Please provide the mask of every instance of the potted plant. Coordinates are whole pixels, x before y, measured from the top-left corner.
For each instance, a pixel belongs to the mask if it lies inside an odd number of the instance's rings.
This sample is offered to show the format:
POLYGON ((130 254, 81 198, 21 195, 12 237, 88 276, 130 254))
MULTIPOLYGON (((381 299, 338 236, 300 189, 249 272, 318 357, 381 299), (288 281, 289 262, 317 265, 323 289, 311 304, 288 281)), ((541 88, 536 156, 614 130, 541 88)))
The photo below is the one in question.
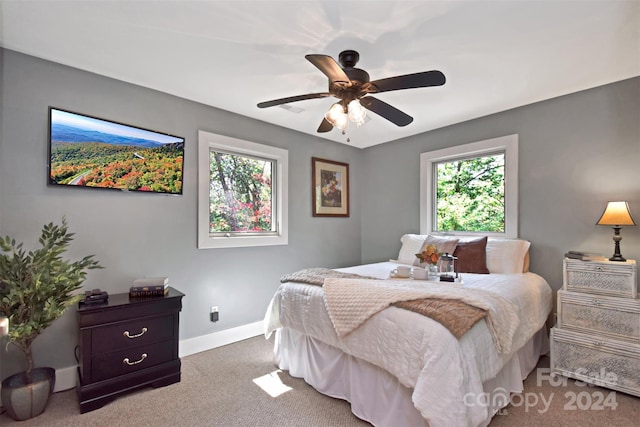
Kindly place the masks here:
POLYGON ((17 420, 27 419, 38 415, 44 411, 55 381, 55 370, 51 368, 34 368, 32 344, 39 334, 64 313, 67 308, 79 302, 83 296, 76 292, 81 286, 89 269, 102 268, 92 254, 72 263, 62 258, 75 234, 69 232, 64 216, 61 225, 50 223, 44 226, 39 241, 41 248, 27 252, 22 248, 23 244, 17 242, 8 236, 0 239, 0 316, 9 317, 8 345, 13 344, 24 353, 26 360, 26 370, 8 377, 3 381, 1 394, 3 406, 11 417, 17 420), (39 401, 25 401, 32 398, 39 401))

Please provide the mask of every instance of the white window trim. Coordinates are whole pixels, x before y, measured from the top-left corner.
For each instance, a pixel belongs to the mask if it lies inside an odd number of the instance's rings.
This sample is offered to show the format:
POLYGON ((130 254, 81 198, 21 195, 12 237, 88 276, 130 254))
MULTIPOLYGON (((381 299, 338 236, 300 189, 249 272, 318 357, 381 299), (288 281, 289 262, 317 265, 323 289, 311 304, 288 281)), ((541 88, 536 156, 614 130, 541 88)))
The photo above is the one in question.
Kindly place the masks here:
POLYGON ((198 135, 198 249, 215 248, 224 248, 258 246, 283 245, 288 244, 288 151, 283 149, 216 134, 199 130, 198 135), (223 236, 209 234, 209 211, 210 207, 209 192, 209 153, 212 148, 229 152, 260 157, 276 161, 277 166, 275 183, 276 187, 276 195, 278 231, 277 235, 233 235, 223 236))
POLYGON ((446 234, 434 231, 435 201, 435 176, 434 164, 441 162, 450 161, 463 157, 478 157, 499 151, 505 151, 505 233, 454 233, 468 235, 479 234, 497 237, 518 238, 518 134, 510 135, 471 143, 423 153, 420 156, 420 234, 446 234))

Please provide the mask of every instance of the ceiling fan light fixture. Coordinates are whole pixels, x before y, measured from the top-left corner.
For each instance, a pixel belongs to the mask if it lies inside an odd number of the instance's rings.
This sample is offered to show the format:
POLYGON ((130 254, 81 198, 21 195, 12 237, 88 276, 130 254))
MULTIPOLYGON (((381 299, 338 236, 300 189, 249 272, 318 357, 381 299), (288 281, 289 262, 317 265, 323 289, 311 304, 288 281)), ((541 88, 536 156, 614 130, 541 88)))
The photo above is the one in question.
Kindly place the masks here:
POLYGON ((349 120, 348 116, 344 111, 344 109, 341 103, 334 103, 325 115, 326 120, 330 123, 335 127, 341 130, 346 129, 349 120))
POLYGON ((344 131, 347 127, 349 122, 347 114, 343 113, 337 120, 334 126, 340 130, 344 131))
POLYGON ((348 116, 351 121, 355 123, 358 127, 365 123, 366 115, 366 110, 360 103, 358 99, 353 99, 348 105, 348 116))

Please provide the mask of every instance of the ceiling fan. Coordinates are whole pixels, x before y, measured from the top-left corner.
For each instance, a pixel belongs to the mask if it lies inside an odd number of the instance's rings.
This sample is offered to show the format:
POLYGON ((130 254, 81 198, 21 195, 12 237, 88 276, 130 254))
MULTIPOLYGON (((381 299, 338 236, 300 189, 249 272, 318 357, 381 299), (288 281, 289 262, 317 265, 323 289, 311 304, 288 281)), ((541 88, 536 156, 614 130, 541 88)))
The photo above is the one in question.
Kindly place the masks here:
POLYGON ((446 80, 443 73, 436 70, 397 76, 371 81, 368 72, 354 67, 359 59, 359 53, 354 50, 344 50, 339 55, 340 66, 331 56, 318 54, 309 54, 304 57, 328 77, 329 81, 329 91, 288 97, 264 102, 257 104, 260 109, 304 100, 334 96, 340 100, 325 115, 317 131, 320 133, 329 131, 336 127, 344 131, 349 119, 359 125, 363 123, 366 115, 366 109, 375 113, 390 121, 398 126, 405 126, 414 121, 412 117, 383 101, 370 95, 390 91, 443 85, 446 80))

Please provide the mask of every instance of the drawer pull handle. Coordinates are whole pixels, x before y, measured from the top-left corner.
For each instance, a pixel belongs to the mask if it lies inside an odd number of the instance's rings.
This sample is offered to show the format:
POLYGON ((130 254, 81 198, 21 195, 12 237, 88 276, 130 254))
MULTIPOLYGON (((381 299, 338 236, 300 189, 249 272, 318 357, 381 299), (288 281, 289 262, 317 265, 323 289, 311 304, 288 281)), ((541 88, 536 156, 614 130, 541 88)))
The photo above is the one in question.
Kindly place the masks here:
POLYGON ((131 336, 129 331, 124 331, 123 335, 126 337, 131 339, 140 337, 149 330, 145 327, 144 327, 140 330, 142 331, 138 334, 132 335, 131 336))
POLYGON ((594 306, 598 306, 600 305, 600 301, 598 299, 594 299, 593 298, 592 303, 594 306))
POLYGON ((604 271, 604 268, 600 266, 596 266, 595 269, 597 271, 604 271))
POLYGON ((145 360, 147 358, 147 354, 145 353, 143 353, 138 361, 130 362, 129 358, 127 358, 123 359, 123 363, 128 365, 131 366, 138 364, 145 360))

